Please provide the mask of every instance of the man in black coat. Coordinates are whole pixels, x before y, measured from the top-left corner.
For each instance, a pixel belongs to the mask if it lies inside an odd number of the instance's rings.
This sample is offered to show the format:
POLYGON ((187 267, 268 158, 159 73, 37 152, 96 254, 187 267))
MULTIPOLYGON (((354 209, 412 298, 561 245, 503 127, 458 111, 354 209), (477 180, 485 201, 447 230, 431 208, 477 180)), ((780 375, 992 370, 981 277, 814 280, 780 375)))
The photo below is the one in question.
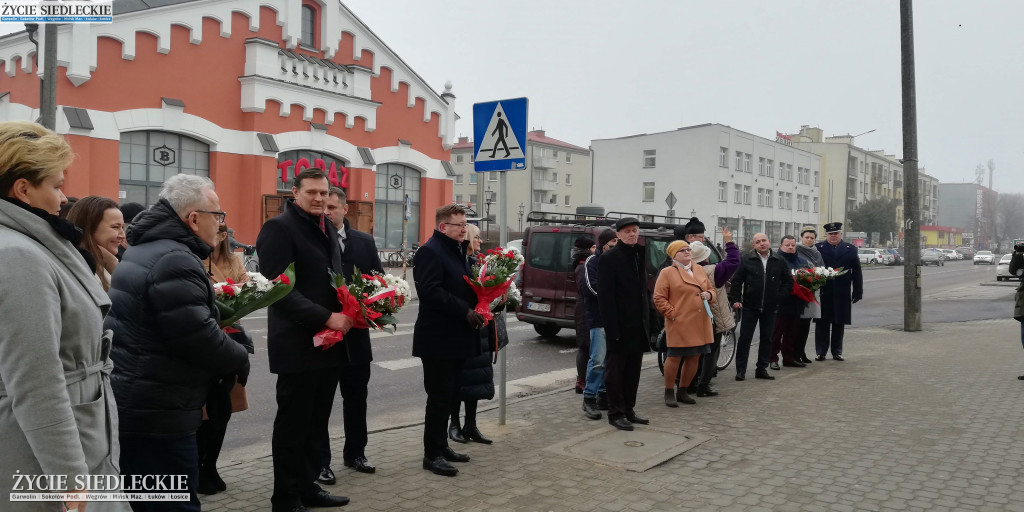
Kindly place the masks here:
POLYGON ((852 324, 852 304, 861 300, 863 296, 863 284, 860 261, 857 247, 842 240, 842 223, 834 222, 825 225, 826 240, 815 245, 821 255, 825 266, 837 269, 842 268, 848 270, 847 273, 830 281, 820 289, 821 318, 815 320, 816 361, 824 361, 830 347, 834 361, 844 361, 842 346, 846 325, 852 324))
POLYGON ((327 427, 338 383, 338 370, 347 359, 345 340, 325 350, 313 346, 313 335, 326 328, 348 333, 353 321, 343 314, 329 273, 344 271, 336 231, 324 214, 329 185, 326 175, 315 169, 306 169, 295 177, 292 191, 295 199, 285 203, 284 211, 264 224, 257 238, 256 246, 260 259, 260 272, 269 278, 279 276, 291 263, 295 263, 295 284, 291 292, 268 308, 268 350, 270 371, 278 375, 276 389, 278 409, 274 424, 272 447, 274 471, 274 490, 271 500, 274 511, 302 511, 307 506, 340 506, 348 503, 348 498, 331 495, 317 485, 320 440, 327 427))
MULTIPOLYGON (((339 387, 343 401, 343 414, 345 437, 343 452, 343 465, 364 473, 375 473, 375 467, 366 459, 365 450, 367 443, 367 400, 372 354, 369 329, 353 328, 345 336, 344 341, 348 362, 342 365, 338 375, 339 387)), ((347 193, 338 187, 331 187, 325 210, 333 225, 341 254, 342 272, 347 282, 351 282, 357 269, 361 274, 384 273, 374 239, 371 235, 352 229, 345 216, 348 212, 347 193)), ((317 462, 321 468, 318 482, 334 484, 337 480, 330 466, 331 458, 329 435, 325 429, 321 437, 321 456, 317 462)))
POLYGON ((598 306, 606 337, 605 382, 608 398, 608 420, 611 425, 621 430, 633 430, 633 423, 649 424, 649 420, 636 414, 634 409, 641 371, 643 354, 650 350, 650 296, 647 284, 645 249, 639 243, 639 222, 636 218, 626 217, 616 222, 615 227, 619 242, 598 260, 598 306))
POLYGON ((415 284, 420 305, 414 329, 412 356, 421 358, 425 390, 427 394, 424 431, 424 451, 423 468, 444 476, 455 476, 459 471, 449 462, 468 462, 470 456, 454 452, 447 444, 447 425, 458 391, 458 378, 464 360, 480 354, 480 329, 484 324, 484 318, 474 310, 477 300, 474 291, 464 278, 471 275, 467 258, 466 221, 465 210, 460 206, 453 204, 439 207, 434 218, 436 227, 431 238, 421 246, 416 255, 415 284))
POLYGON ((742 309, 742 317, 736 351, 736 381, 745 381, 745 373, 751 344, 755 327, 760 323, 760 337, 755 377, 759 379, 774 380, 768 369, 772 348, 772 340, 776 311, 780 301, 792 294, 793 278, 787 263, 771 252, 769 238, 763 233, 756 233, 753 238, 754 251, 742 257, 739 268, 733 276, 728 298, 735 309, 742 309))
POLYGON ((114 364, 111 380, 119 414, 120 462, 122 475, 187 474, 191 502, 180 509, 199 510, 197 491, 199 465, 196 438, 210 382, 221 376, 235 374, 244 386, 250 370, 246 348, 229 338, 218 326, 219 316, 214 300, 214 291, 202 262, 211 252, 224 216, 210 179, 180 173, 164 182, 157 205, 139 214, 126 234, 130 245, 112 278, 110 294, 112 305, 103 327, 113 330, 111 358, 114 364))

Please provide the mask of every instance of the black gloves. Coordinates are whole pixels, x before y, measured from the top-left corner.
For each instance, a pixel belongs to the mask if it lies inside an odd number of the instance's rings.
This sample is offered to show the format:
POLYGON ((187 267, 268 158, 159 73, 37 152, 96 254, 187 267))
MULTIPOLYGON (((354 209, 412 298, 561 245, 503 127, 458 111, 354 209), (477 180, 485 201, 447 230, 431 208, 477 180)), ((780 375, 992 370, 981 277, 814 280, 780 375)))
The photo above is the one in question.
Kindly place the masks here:
POLYGON ((863 298, 859 296, 854 296, 852 299, 852 303, 855 304, 861 300, 863 298))
POLYGON ((244 387, 246 385, 248 378, 251 369, 250 364, 248 357, 247 357, 244 364, 238 369, 237 374, 237 379, 238 383, 244 387))
POLYGON ((475 329, 478 329, 483 327, 485 323, 485 319, 482 315, 471 309, 467 313, 466 320, 469 325, 475 329))

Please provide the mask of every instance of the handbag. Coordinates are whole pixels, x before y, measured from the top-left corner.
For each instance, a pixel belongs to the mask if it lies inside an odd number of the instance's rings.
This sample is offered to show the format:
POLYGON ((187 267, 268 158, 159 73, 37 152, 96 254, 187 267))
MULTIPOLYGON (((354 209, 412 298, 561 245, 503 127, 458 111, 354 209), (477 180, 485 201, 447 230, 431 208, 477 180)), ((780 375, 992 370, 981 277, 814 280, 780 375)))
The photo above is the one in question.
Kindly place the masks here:
POLYGON ((236 381, 230 392, 231 413, 243 412, 249 408, 248 396, 246 388, 236 381))
POLYGON ((507 346, 509 342, 504 312, 498 312, 500 313, 495 313, 492 322, 492 331, 494 344, 493 349, 494 354, 492 363, 496 363, 498 351, 507 346))

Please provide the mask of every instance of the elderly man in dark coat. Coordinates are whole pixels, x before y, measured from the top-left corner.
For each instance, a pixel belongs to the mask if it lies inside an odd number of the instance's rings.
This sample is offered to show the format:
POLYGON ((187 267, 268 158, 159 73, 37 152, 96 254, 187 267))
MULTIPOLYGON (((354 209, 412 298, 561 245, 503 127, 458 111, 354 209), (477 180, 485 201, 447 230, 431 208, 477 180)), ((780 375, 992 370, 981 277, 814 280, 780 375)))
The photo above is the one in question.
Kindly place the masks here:
POLYGON ((825 224, 826 240, 815 245, 820 253, 825 266, 837 269, 842 268, 848 270, 847 273, 830 281, 820 289, 821 317, 815 320, 816 361, 824 361, 830 347, 834 361, 844 361, 842 346, 845 326, 852 324, 852 304, 863 299, 863 284, 861 268, 857 248, 851 244, 842 241, 842 224, 837 222, 825 224))
POLYGON ((650 293, 648 289, 645 250, 639 243, 639 221, 635 218, 627 217, 619 220, 615 225, 619 243, 602 256, 598 263, 598 305, 606 336, 605 383, 607 390, 609 410, 608 419, 610 424, 621 430, 633 430, 633 423, 648 424, 649 420, 636 414, 635 406, 643 355, 650 347, 650 293))

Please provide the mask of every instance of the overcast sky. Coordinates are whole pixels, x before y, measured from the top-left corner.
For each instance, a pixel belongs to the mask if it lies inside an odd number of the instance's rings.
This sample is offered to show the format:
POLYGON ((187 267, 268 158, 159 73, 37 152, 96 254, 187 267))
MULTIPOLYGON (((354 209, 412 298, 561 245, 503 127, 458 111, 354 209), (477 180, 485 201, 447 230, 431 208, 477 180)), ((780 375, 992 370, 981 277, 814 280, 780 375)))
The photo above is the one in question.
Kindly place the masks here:
MULTIPOLYGON (((345 0, 345 4, 438 92, 451 79, 460 117, 456 132, 469 136, 472 130, 472 103, 526 95, 530 100, 530 126, 547 130, 549 136, 585 147, 594 139, 670 130, 683 126, 718 122, 771 139, 776 131, 796 132, 802 124, 821 127, 826 135, 870 133, 856 138, 857 146, 902 156, 899 2, 895 0, 833 2, 784 0, 702 1, 521 0, 514 2, 463 0, 345 0)), ((920 165, 943 182, 973 181, 976 165, 995 160, 994 188, 1001 192, 1024 192, 1024 127, 1021 123, 1024 85, 1024 32, 1018 27, 1024 16, 1024 2, 985 0, 927 0, 914 3, 920 165)))

